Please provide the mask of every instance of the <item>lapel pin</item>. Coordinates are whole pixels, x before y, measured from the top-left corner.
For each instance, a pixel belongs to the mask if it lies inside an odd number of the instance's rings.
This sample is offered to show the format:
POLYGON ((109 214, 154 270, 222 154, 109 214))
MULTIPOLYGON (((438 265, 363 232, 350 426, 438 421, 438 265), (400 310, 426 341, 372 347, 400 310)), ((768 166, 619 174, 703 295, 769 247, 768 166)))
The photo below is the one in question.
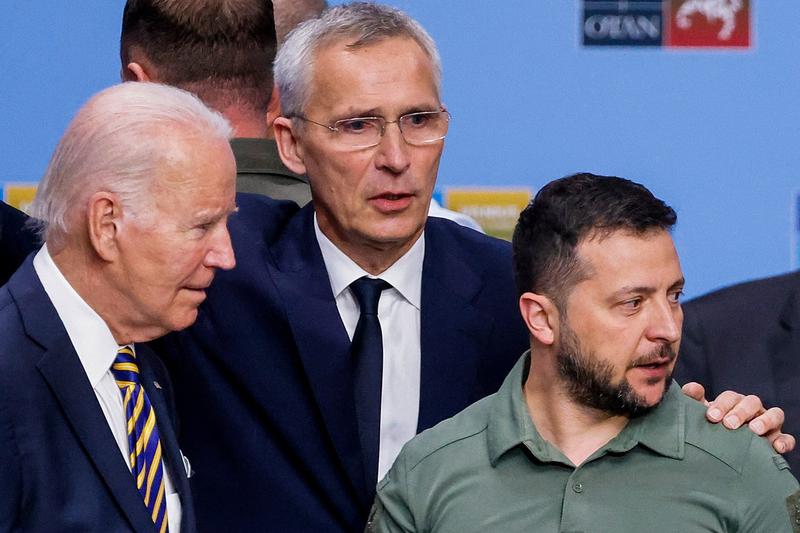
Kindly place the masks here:
POLYGON ((156 388, 160 390, 162 389, 162 388, 158 381, 154 381, 153 383, 156 388))

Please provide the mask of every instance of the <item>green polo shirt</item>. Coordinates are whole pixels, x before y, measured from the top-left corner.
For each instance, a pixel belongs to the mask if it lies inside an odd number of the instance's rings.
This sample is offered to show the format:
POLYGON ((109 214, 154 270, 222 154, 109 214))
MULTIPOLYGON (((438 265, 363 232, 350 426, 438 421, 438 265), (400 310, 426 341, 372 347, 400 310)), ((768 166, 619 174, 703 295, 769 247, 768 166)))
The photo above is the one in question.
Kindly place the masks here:
POLYGON ((684 395, 674 381, 660 406, 647 415, 631 420, 624 430, 577 468, 558 450, 540 436, 529 417, 522 389, 529 366, 529 353, 519 360, 499 391, 409 441, 386 477, 380 483, 368 530, 382 532, 485 533, 542 532, 688 532, 697 531, 791 533, 795 520, 800 525, 800 504, 797 500, 798 485, 783 457, 775 454, 768 442, 745 428, 733 432, 706 421, 704 407, 684 395))
POLYGON ((237 167, 237 178, 236 191, 263 195, 280 200, 290 200, 302 207, 311 200, 311 195, 307 177, 293 173, 282 163, 274 140, 255 138, 233 138, 231 144, 237 167))

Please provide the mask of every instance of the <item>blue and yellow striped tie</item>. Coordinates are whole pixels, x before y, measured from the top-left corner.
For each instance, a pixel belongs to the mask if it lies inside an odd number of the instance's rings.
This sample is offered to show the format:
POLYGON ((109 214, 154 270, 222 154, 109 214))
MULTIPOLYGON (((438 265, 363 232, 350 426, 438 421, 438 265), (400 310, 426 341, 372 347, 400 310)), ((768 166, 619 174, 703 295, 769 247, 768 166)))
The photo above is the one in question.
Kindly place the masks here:
POLYGON ((168 531, 164 471, 162 459, 162 449, 156 423, 156 415, 139 379, 139 369, 134 352, 130 346, 125 346, 119 349, 111 370, 122 395, 127 424, 127 433, 130 453, 129 460, 138 490, 142 496, 157 530, 162 533, 168 531))

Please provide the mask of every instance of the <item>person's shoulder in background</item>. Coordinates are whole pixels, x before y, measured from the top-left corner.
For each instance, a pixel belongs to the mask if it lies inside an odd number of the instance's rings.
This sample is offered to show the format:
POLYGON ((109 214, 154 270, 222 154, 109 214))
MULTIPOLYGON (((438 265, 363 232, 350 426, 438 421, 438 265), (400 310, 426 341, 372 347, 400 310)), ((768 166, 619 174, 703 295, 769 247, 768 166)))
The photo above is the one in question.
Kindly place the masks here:
POLYGON ((0 200, 0 286, 4 285, 10 277, 22 263, 27 255, 39 247, 39 242, 35 231, 28 223, 29 217, 24 213, 5 203, 0 200))

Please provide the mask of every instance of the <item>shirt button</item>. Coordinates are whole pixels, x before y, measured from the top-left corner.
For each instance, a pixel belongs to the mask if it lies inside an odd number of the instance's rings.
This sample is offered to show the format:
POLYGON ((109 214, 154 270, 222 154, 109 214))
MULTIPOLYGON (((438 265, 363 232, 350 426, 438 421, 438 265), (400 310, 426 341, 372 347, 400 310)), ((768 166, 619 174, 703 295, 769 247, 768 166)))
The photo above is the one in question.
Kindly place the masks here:
POLYGON ((578 493, 582 493, 583 491, 583 487, 582 483, 578 483, 580 482, 573 484, 573 488, 574 492, 578 493))

